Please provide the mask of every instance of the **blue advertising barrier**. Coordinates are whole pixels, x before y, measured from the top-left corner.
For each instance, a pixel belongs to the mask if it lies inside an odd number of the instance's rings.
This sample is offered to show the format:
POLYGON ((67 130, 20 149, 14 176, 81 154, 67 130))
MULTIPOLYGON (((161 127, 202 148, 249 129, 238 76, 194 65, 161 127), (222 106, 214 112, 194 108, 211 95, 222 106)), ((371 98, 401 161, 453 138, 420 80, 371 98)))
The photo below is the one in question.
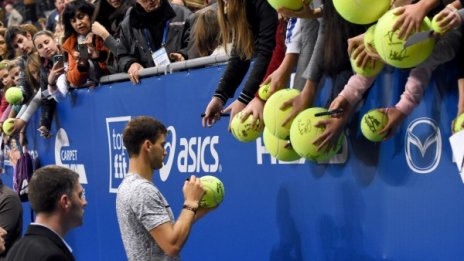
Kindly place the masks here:
MULTIPOLYGON (((451 134, 449 126, 455 116, 457 100, 456 79, 443 68, 439 68, 420 105, 407 119, 392 139, 381 143, 372 143, 365 140, 359 132, 359 121, 363 113, 372 108, 391 106, 398 100, 408 74, 404 71, 384 72, 372 87, 360 109, 346 129, 347 141, 344 148, 332 162, 320 164, 304 161, 288 163, 277 161, 268 154, 260 137, 256 142, 239 143, 227 131, 228 121, 224 119, 211 128, 202 128, 200 115, 205 108, 224 70, 224 65, 210 67, 145 78, 140 85, 133 86, 130 82, 109 83, 94 89, 84 89, 71 92, 64 102, 59 103, 52 129, 54 136, 49 139, 40 138, 36 133, 38 117, 28 127, 30 149, 41 165, 56 164, 70 167, 79 173, 88 204, 85 210, 84 225, 71 231, 66 237, 78 260, 126 260, 115 212, 115 194, 128 166, 128 156, 122 144, 122 130, 130 118, 140 115, 151 115, 162 121, 172 133, 167 138, 167 155, 164 168, 154 174, 154 182, 166 196, 177 217, 183 202, 182 188, 184 180, 191 175, 216 175, 225 184, 225 198, 221 206, 194 225, 182 254, 183 260, 451 260, 461 260, 464 255, 464 185, 453 162, 448 138, 451 134)), ((319 96, 318 105, 325 105, 331 85, 327 80, 319 96)), ((26 226, 29 222, 28 205, 24 204, 26 226)), ((2 177, 11 181, 11 172, 2 177)))

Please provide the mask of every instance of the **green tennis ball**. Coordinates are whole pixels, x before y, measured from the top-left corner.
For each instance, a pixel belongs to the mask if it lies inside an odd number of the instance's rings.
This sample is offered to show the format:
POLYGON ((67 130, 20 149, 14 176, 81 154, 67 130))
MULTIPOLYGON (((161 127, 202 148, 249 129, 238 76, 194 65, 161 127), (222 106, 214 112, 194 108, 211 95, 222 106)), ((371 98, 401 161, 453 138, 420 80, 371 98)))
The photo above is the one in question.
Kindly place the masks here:
MULTIPOLYGON (((302 9, 303 6, 303 2, 300 0, 268 0, 268 2, 273 8, 277 10, 280 8, 285 8, 293 10, 298 10, 302 9)), ((308 1, 308 5, 310 2, 312 1, 308 1)))
POLYGON ((288 140, 280 139, 270 133, 270 131, 265 128, 263 132, 263 138, 264 144, 268 152, 274 157, 279 160, 284 161, 293 161, 297 160, 301 158, 295 151, 292 146, 288 146, 289 142, 288 140))
POLYGON ((205 191, 205 193, 200 201, 200 202, 199 206, 203 208, 211 208, 215 207, 220 204, 223 200, 224 196, 224 186, 222 182, 216 177, 207 175, 209 176, 204 176, 200 178, 201 183, 203 188, 205 191))
POLYGON ((258 91, 258 95, 260 98, 261 99, 265 101, 270 97, 270 84, 264 84, 266 85, 261 85, 258 91))
POLYGON ((324 115, 316 118, 315 114, 328 111, 324 108, 314 107, 301 112, 294 120, 291 126, 290 133, 290 141, 295 151, 302 157, 309 160, 326 160, 333 156, 341 147, 344 136, 340 135, 337 145, 334 149, 326 152, 325 147, 318 151, 317 146, 312 143, 324 132, 325 128, 314 126, 321 120, 327 119, 331 116, 324 115))
POLYGON ((257 121, 254 127, 253 124, 253 118, 251 114, 243 123, 241 118, 243 114, 242 112, 238 112, 234 117, 231 123, 231 131, 234 137, 238 140, 242 142, 249 142, 254 140, 258 137, 259 137, 262 132, 263 128, 262 126, 258 128, 259 118, 257 121))
POLYGON ((445 31, 441 29, 441 28, 438 23, 437 19, 438 15, 435 15, 432 20, 431 25, 432 28, 434 32, 441 34, 445 33, 445 31))
POLYGON ((8 118, 8 119, 4 121, 2 126, 3 130, 3 132, 7 135, 11 135, 14 131, 13 126, 14 128, 14 123, 15 119, 13 118, 8 118))
POLYGON ((284 126, 282 126, 283 122, 290 114, 292 110, 292 105, 283 110, 280 109, 283 103, 297 96, 300 92, 295 89, 283 89, 276 92, 269 98, 264 107, 263 112, 263 118, 266 128, 275 136, 281 139, 288 139, 290 131, 291 121, 284 126))
POLYGON ((5 93, 5 98, 8 103, 14 105, 22 103, 23 99, 23 94, 22 90, 18 87, 10 87, 5 93))
POLYGON ((462 127, 464 120, 464 113, 460 114, 457 118, 453 127, 454 127, 454 131, 455 133, 463 130, 464 128, 462 127))
MULTIPOLYGON (((375 29, 375 47, 378 53, 385 62, 395 67, 402 68, 409 68, 414 67, 427 59, 431 54, 435 44, 434 39, 429 39, 421 41, 406 48, 404 47, 405 39, 398 39, 399 30, 394 31, 393 33, 392 28, 398 18, 394 13, 396 9, 389 11, 379 19, 375 29)), ((422 24, 421 23, 420 31, 426 31, 431 29, 430 25, 430 21, 426 16, 422 24)))
POLYGON ((388 122, 388 118, 386 114, 382 112, 377 109, 374 109, 369 111, 362 117, 361 122, 361 131, 366 138, 371 141, 376 142, 382 141, 386 135, 386 134, 379 135, 378 132, 383 129, 388 122))
POLYGON ((376 60, 372 60, 374 61, 374 65, 373 67, 371 62, 370 62, 363 68, 357 65, 355 60, 350 56, 350 60, 353 71, 356 73, 366 77, 372 77, 377 75, 381 72, 384 67, 384 63, 382 61, 376 60))
POLYGON ((377 1, 369 0, 333 0, 333 3, 336 10, 344 19, 352 23, 357 24, 370 24, 378 20, 390 7, 390 0, 375 0, 377 1))

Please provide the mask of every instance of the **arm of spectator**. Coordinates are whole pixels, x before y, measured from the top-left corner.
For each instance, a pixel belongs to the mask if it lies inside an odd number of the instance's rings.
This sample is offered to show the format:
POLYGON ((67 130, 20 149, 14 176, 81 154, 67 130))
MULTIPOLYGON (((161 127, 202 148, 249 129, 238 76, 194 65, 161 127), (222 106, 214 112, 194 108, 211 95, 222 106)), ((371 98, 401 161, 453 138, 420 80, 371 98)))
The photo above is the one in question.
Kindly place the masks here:
POLYGON ((65 76, 64 74, 61 74, 56 81, 56 86, 53 88, 52 89, 49 85, 48 88, 49 93, 53 99, 55 99, 56 102, 59 102, 63 100, 66 96, 69 90, 69 86, 65 76))
POLYGON ((224 104, 222 100, 216 97, 213 97, 207 106, 204 113, 205 115, 202 119, 202 126, 205 127, 210 127, 216 122, 220 119, 220 115, 222 111, 224 104))
POLYGON ((312 81, 308 79, 303 89, 299 95, 283 103, 280 109, 283 110, 289 107, 292 107, 291 111, 289 115, 282 124, 283 127, 294 118, 302 111, 309 107, 312 103, 317 89, 316 83, 312 81))
POLYGON ((253 119, 252 126, 257 129, 262 129, 260 128, 264 126, 263 114, 263 110, 265 102, 256 96, 247 106, 242 110, 241 121, 244 122, 249 116, 253 117, 253 119))
POLYGON ((32 100, 31 100, 27 106, 26 110, 22 113, 20 117, 15 120, 15 128, 14 126, 15 131, 17 131, 21 129, 30 119, 41 105, 41 92, 40 90, 36 92, 36 93, 32 100))
POLYGON ((129 36, 126 36, 126 34, 125 30, 121 29, 120 31, 119 38, 119 44, 117 44, 117 51, 118 52, 114 53, 116 55, 119 66, 123 72, 127 72, 131 66, 132 64, 137 62, 137 60, 133 55, 131 52, 131 48, 133 39, 129 36))
POLYGON ((329 110, 343 109, 343 113, 336 114, 331 117, 327 119, 318 121, 316 124, 317 127, 323 127, 325 128, 323 132, 313 143, 314 145, 318 146, 318 151, 321 150, 329 151, 336 147, 340 136, 342 133, 345 126, 354 110, 354 106, 349 103, 343 96, 338 96, 334 100, 329 107, 329 110))
POLYGON ((405 39, 415 32, 419 32, 423 21, 428 12, 430 11, 439 4, 439 0, 421 0, 416 3, 396 8, 394 11, 395 15, 399 16, 392 29, 392 31, 399 30, 398 35, 400 39, 405 39))
POLYGON ((343 96, 352 106, 354 106, 361 100, 362 96, 365 92, 372 84, 375 80, 376 77, 367 77, 357 74, 356 74, 351 77, 350 78, 344 88, 340 93, 339 96, 343 96))
MULTIPOLYGON (((456 118, 452 121, 451 126, 451 130, 453 134, 454 132, 454 125, 457 118, 458 117, 462 114, 464 113, 464 78, 460 78, 459 80, 458 78, 458 103, 457 114, 456 118)), ((464 123, 463 121, 462 127, 464 128, 464 123)))
POLYGON ((390 138, 395 134, 397 130, 401 125, 404 120, 407 116, 407 115, 402 112, 395 107, 391 107, 391 108, 380 109, 379 111, 385 114, 387 114, 388 120, 388 121, 384 128, 377 133, 380 135, 386 135, 384 139, 385 140, 389 139, 390 138))
POLYGON ((399 110, 403 114, 407 116, 412 112, 415 107, 419 104, 423 96, 424 90, 428 83, 429 79, 425 73, 423 73, 422 68, 416 68, 412 69, 405 85, 405 89, 401 96, 400 101, 395 105, 395 109, 399 110))
POLYGON ((279 67, 266 78, 263 84, 270 84, 269 93, 271 96, 275 92, 281 89, 286 88, 291 74, 298 60, 298 54, 291 53, 287 53, 279 67))
POLYGON ((463 23, 463 19, 462 14, 458 10, 453 4, 449 4, 441 11, 436 15, 436 21, 438 21, 438 25, 442 32, 446 32, 454 28, 459 26, 463 23))
POLYGON ((111 35, 105 27, 98 22, 97 21, 93 23, 92 26, 91 30, 93 34, 100 36, 104 41, 111 35))
POLYGON ((301 50, 301 19, 294 18, 290 18, 290 19, 287 25, 286 37, 285 38, 286 50, 286 54, 292 53, 293 54, 299 54, 301 50))
POLYGON ((223 112, 225 113, 230 112, 229 123, 228 128, 229 132, 231 128, 231 123, 236 114, 243 110, 245 108, 246 104, 245 104, 239 100, 234 100, 236 101, 232 102, 229 106, 225 108, 223 112))

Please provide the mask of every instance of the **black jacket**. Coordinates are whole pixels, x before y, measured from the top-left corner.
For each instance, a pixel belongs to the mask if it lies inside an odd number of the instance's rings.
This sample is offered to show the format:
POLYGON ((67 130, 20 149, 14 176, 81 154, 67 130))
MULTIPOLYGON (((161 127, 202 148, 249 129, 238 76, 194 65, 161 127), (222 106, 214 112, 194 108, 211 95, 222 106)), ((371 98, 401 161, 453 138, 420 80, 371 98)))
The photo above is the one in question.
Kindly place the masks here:
MULTIPOLYGON (((246 3, 247 18, 252 30, 254 38, 254 46, 255 50, 254 59, 255 59, 253 67, 249 74, 248 78, 238 99, 242 102, 246 104, 253 98, 261 83, 266 72, 271 59, 273 50, 275 46, 275 37, 278 21, 277 12, 270 6, 266 0, 248 0, 246 3)), ((243 60, 235 54, 234 48, 232 52, 226 69, 221 79, 214 95, 226 103, 227 99, 233 97, 236 90, 242 81, 248 70, 251 60, 243 60)))
POLYGON ((161 7, 157 10, 148 14, 143 11, 142 7, 138 4, 128 10, 126 16, 121 24, 120 30, 120 42, 117 49, 117 55, 121 71, 126 72, 133 63, 138 62, 145 68, 151 67, 155 66, 151 55, 151 51, 155 51, 161 48, 164 29, 169 19, 169 27, 166 39, 166 53, 177 52, 188 45, 183 37, 185 20, 190 13, 185 8, 175 5, 171 5, 165 0, 161 0, 161 7), (149 37, 154 46, 154 50, 150 50, 144 34, 144 29, 148 29, 150 33, 149 37), (144 12, 144 18, 139 14, 144 12))
POLYGON ((17 261, 32 261, 30 260, 39 261, 73 261, 75 260, 72 254, 59 236, 47 228, 39 225, 34 225, 30 224, 23 238, 17 242, 9 252, 7 256, 6 260, 17 261))

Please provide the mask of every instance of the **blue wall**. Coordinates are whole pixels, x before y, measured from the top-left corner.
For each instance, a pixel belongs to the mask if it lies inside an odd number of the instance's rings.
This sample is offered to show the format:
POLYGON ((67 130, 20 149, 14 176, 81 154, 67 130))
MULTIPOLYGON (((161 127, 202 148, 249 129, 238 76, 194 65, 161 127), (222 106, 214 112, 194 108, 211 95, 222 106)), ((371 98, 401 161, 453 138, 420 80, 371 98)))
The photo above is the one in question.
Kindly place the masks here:
MULTIPOLYGON (((225 183, 225 199, 220 207, 195 225, 182 253, 183 260, 449 260, 461 260, 464 253, 464 186, 454 165, 448 139, 450 132, 449 126, 456 113, 457 96, 456 81, 444 68, 439 68, 434 81, 430 85, 420 106, 408 117, 394 138, 380 144, 370 143, 363 138, 357 128, 362 114, 356 114, 347 129, 348 141, 345 152, 338 156, 338 163, 318 164, 302 161, 289 164, 276 161, 267 154, 261 139, 250 143, 239 143, 226 131, 227 123, 225 119, 210 129, 202 129, 200 115, 209 101, 218 81, 223 73, 224 65, 142 79, 142 84, 135 86, 127 82, 104 85, 95 89, 74 91, 65 101, 59 104, 51 139, 45 140, 36 135, 37 118, 29 126, 30 146, 42 165, 56 163, 72 167, 80 173, 88 204, 85 213, 85 224, 69 233, 66 239, 72 247, 78 260, 126 260, 117 223, 115 209, 115 191, 127 166, 128 160, 127 154, 121 146, 120 135, 128 119, 137 115, 153 115, 169 126, 173 134, 167 138, 169 152, 164 169, 155 174, 154 182, 163 191, 177 216, 183 203, 182 185, 185 178, 192 174, 200 175, 213 174, 225 183), (422 155, 417 144, 424 144, 428 137, 431 141, 422 155)), ((360 111, 393 105, 400 95, 407 77, 407 71, 383 72, 374 85, 360 111)), ((324 104, 330 88, 330 82, 326 82, 317 104, 324 104)), ((11 173, 3 178, 11 178, 11 173)))

